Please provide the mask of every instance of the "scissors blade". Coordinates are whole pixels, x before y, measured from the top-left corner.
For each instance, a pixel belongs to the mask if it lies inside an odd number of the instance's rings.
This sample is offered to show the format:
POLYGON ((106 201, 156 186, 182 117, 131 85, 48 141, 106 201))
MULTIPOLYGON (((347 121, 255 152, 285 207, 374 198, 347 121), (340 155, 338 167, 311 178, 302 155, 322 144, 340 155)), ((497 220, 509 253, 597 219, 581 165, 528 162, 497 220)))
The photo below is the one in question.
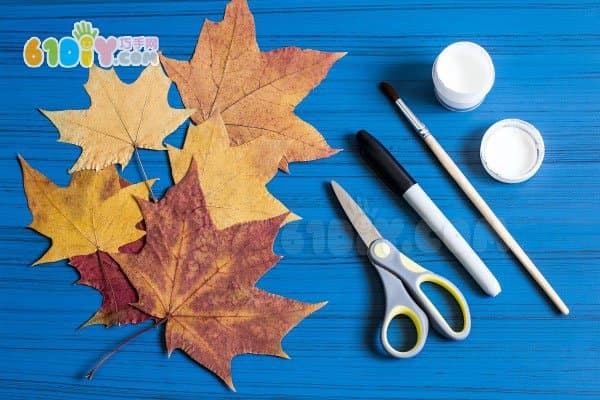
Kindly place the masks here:
POLYGON ((351 223, 367 247, 374 241, 383 237, 381 235, 364 212, 346 191, 335 181, 331 181, 331 185, 338 200, 351 223))

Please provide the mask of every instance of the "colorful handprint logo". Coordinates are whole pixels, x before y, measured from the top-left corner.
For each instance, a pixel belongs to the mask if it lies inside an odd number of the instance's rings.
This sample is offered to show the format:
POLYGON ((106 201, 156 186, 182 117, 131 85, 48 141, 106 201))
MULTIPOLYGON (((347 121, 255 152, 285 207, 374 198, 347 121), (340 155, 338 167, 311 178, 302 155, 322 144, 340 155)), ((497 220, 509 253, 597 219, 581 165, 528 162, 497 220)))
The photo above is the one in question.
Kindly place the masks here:
POLYGON ((91 22, 82 20, 74 24, 74 28, 72 32, 73 37, 78 41, 81 51, 80 62, 82 66, 88 67, 93 64, 94 56, 93 50, 94 44, 94 40, 100 31, 92 26, 91 22))
POLYGON ((50 67, 72 68, 78 65, 88 68, 94 64, 95 55, 97 55, 99 65, 106 68, 113 66, 145 66, 149 64, 158 65, 158 36, 122 36, 118 37, 112 36, 104 37, 100 35, 100 31, 88 21, 82 20, 74 23, 70 36, 59 38, 49 37, 42 41, 38 37, 32 36, 25 44, 23 50, 23 58, 26 65, 33 68, 39 67, 45 62, 50 67))

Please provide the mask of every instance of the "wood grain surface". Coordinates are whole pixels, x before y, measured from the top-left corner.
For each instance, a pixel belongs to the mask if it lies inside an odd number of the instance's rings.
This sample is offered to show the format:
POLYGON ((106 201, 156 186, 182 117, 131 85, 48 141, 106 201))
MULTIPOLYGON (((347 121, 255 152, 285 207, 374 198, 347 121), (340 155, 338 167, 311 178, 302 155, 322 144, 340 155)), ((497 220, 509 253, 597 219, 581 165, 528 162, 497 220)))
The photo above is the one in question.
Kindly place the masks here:
MULTIPOLYGON (((279 174, 268 188, 303 220, 284 226, 275 249, 286 258, 259 282, 260 288, 308 302, 328 300, 330 304, 303 322, 284 339, 284 347, 292 360, 247 355, 233 360, 233 378, 239 393, 232 393, 213 376, 178 351, 167 359, 158 329, 131 343, 100 369, 92 382, 82 376, 101 356, 138 327, 76 329, 99 307, 101 297, 91 288, 72 285, 78 275, 63 262, 32 268, 28 266, 48 247, 48 240, 32 231, 16 157, 18 153, 58 183, 68 183, 67 170, 80 152, 75 146, 56 142, 58 132, 36 109, 88 108, 89 101, 82 86, 88 78, 85 68, 26 68, 22 58, 23 43, 30 37, 67 36, 80 18, 92 21, 104 35, 158 35, 164 55, 186 60, 192 53, 203 19, 220 20, 225 1, 160 2, 156 1, 83 2, 66 0, 3 2, 0 6, 0 203, 0 394, 3 399, 66 399, 143 398, 167 399, 232 398, 255 399, 289 398, 498 399, 600 399, 600 22, 600 1, 439 1, 361 0, 249 1, 256 18, 259 45, 265 50, 290 45, 334 51, 349 51, 327 78, 297 109, 298 114, 318 128, 333 146, 346 150, 330 159, 291 165, 291 175, 279 174), (456 283, 470 302, 473 320, 471 336, 461 343, 449 342, 432 332, 421 355, 411 360, 394 360, 383 353, 377 337, 384 304, 380 284, 334 200, 326 182, 334 178, 358 199, 383 233, 413 259, 456 283), (378 181, 358 156, 353 134, 365 128, 385 143, 475 248, 500 281, 504 291, 496 298, 487 298, 410 209, 378 181), (568 317, 559 315, 499 241, 419 139, 406 126, 376 86, 382 80, 392 81, 406 102, 426 124, 567 303, 572 311, 568 317), (430 68, 438 51, 457 40, 472 40, 486 47, 496 66, 496 84, 483 105, 475 111, 459 114, 442 109, 433 96, 430 68), (502 118, 521 118, 538 126, 546 143, 546 157, 540 170, 529 182, 513 185, 498 183, 486 174, 479 160, 479 142, 486 128, 502 118)), ((141 151, 149 174, 161 179, 157 186, 159 194, 172 184, 165 152, 141 151)), ((141 68, 119 67, 119 75, 132 82, 141 68)), ((139 172, 133 163, 122 172, 128 180, 139 181, 139 172)), ((166 140, 170 145, 182 145, 184 126, 166 140)), ((169 97, 173 107, 182 105, 173 87, 169 97)))

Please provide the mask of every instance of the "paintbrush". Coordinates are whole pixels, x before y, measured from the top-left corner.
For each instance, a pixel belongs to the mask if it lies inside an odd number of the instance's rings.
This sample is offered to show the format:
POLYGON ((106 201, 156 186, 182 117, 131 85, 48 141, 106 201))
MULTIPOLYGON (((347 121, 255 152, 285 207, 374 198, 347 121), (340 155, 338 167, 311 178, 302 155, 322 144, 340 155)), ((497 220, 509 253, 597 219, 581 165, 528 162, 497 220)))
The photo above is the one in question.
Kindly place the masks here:
POLYGON ((453 179, 479 211, 497 234, 512 252, 535 281, 543 290, 550 299, 563 314, 568 314, 569 310, 567 306, 506 228, 483 199, 454 162, 422 122, 417 118, 400 97, 392 85, 386 82, 381 82, 380 87, 385 94, 393 101, 415 130, 428 146, 453 179))

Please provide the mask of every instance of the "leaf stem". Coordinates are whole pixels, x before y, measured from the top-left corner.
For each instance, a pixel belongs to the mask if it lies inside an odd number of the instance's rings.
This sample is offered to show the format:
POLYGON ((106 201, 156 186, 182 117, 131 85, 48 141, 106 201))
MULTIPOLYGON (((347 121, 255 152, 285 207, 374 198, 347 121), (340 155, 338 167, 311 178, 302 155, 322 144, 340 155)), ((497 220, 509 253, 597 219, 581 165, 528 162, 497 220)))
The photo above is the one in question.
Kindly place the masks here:
POLYGON ((144 181, 149 191, 152 201, 156 203, 158 201, 155 195, 149 182, 148 176, 143 165, 138 149, 137 145, 134 145, 134 152, 136 156, 137 163, 142 173, 144 181))
POLYGON ((138 337, 147 332, 163 324, 167 321, 166 317, 141 330, 130 336, 124 340, 111 351, 104 356, 85 376, 89 380, 91 380, 96 372, 105 362, 122 348, 126 345, 131 342, 138 337))

